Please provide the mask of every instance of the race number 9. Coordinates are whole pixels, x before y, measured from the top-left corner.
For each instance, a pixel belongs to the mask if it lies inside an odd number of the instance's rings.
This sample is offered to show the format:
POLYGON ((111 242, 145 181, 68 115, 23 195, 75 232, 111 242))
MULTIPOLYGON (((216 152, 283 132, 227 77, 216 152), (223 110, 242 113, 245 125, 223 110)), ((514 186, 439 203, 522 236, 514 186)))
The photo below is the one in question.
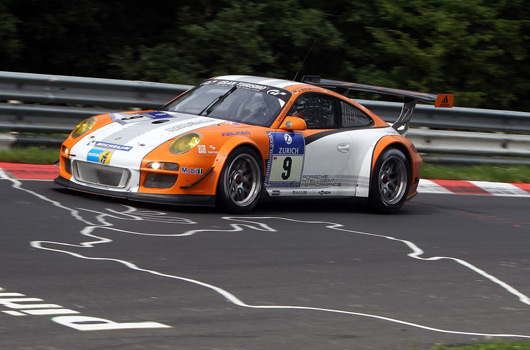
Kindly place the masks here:
POLYGON ((303 165, 303 155, 279 155, 273 157, 269 181, 272 182, 282 182, 280 183, 296 182, 300 181, 303 165))
POLYGON ((283 180, 288 180, 290 176, 291 172, 292 162, 292 158, 290 157, 286 157, 283 162, 283 170, 284 168, 285 172, 283 172, 281 176, 283 180))

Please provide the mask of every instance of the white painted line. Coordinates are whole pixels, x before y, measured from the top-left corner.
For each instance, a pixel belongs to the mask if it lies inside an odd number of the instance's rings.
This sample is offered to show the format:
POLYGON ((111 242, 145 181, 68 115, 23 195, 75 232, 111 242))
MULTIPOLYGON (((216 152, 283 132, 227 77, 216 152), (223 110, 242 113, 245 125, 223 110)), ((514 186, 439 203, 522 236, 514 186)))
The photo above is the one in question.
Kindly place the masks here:
MULTIPOLYGON (((197 229, 171 234, 155 234, 147 232, 137 232, 116 228, 108 219, 134 220, 145 221, 194 223, 190 219, 166 217, 167 213, 151 211, 137 211, 134 207, 126 206, 126 211, 118 212, 114 210, 100 211, 70 208, 31 190, 23 188, 21 181, 10 179, 13 184, 13 188, 21 190, 68 212, 77 220, 87 225, 79 233, 91 240, 77 244, 49 241, 31 241, 31 246, 43 250, 62 253, 78 258, 88 260, 113 262, 118 263, 132 270, 191 283, 214 291, 230 302, 243 308, 278 310, 282 309, 301 310, 341 314, 370 318, 408 326, 435 332, 473 336, 523 338, 530 339, 530 334, 490 333, 443 329, 389 317, 345 310, 291 305, 249 305, 230 292, 217 286, 186 277, 168 274, 140 267, 133 263, 121 259, 92 257, 68 250, 68 248, 93 248, 100 244, 111 243, 111 239, 93 234, 97 230, 107 230, 138 235, 170 237, 185 237, 200 233, 237 232, 248 230, 271 232, 277 232, 274 228, 259 221, 276 220, 282 220, 297 223, 324 225, 325 228, 353 234, 394 241, 407 247, 411 252, 406 255, 411 258, 426 261, 448 260, 467 268, 471 271, 497 285, 526 305, 530 305, 530 298, 512 286, 478 267, 462 259, 446 256, 423 257, 424 251, 413 242, 387 235, 345 229, 342 224, 322 221, 310 221, 298 220, 282 217, 222 217, 221 219, 231 222, 230 229, 197 229), (96 222, 93 223, 83 218, 79 211, 88 211, 96 214, 96 222)), ((0 178, 5 175, 0 168, 0 178)))
POLYGON ((27 315, 21 312, 15 311, 2 311, 3 313, 13 316, 27 316, 27 315))
POLYGON ((24 312, 30 315, 36 315, 34 316, 43 315, 58 315, 75 314, 79 314, 79 312, 74 310, 61 308, 62 309, 52 309, 32 310, 24 310, 24 312))

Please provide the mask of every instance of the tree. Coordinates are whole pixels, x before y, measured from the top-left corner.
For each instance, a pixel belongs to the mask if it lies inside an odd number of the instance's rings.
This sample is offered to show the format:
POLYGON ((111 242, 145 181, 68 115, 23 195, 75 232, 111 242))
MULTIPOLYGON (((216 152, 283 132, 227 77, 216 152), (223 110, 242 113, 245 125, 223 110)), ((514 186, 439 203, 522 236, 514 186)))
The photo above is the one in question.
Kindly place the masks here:
POLYGON ((299 79, 303 74, 319 74, 326 78, 422 91, 455 93, 457 106, 520 110, 530 110, 530 59, 530 9, 523 0, 346 0, 288 0, 264 2, 256 0, 183 0, 171 2, 159 0, 131 3, 99 0, 0 0, 0 44, 2 69, 39 73, 134 79, 185 84, 192 84, 212 76, 226 74, 250 74, 292 79, 300 69, 299 79))
POLYGON ((20 44, 17 27, 19 21, 9 10, 5 3, 0 2, 0 66, 6 66, 13 63, 19 57, 20 51, 20 44))

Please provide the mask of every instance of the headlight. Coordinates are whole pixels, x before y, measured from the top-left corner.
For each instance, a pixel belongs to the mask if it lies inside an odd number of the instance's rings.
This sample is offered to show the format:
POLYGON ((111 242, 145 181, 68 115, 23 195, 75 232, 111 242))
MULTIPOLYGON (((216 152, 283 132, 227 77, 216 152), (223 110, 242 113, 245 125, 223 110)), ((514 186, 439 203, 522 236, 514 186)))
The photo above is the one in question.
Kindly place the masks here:
POLYGON ((199 134, 195 133, 188 133, 177 138, 170 144, 169 149, 171 153, 176 154, 181 154, 186 152, 190 150, 195 147, 199 143, 201 139, 199 134))
POLYGON ((74 139, 84 134, 94 127, 96 123, 96 118, 92 117, 83 121, 76 126, 72 132, 71 135, 74 139))

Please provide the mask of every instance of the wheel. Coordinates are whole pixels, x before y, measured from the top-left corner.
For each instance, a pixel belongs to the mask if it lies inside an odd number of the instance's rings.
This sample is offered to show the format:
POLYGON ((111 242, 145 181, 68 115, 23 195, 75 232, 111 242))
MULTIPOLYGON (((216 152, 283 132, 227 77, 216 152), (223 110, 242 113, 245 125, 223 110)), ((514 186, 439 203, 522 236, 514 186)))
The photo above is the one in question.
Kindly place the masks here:
POLYGON ((373 171, 370 188, 369 203, 373 209, 379 212, 386 213, 390 213, 399 210, 405 201, 409 190, 410 182, 410 166, 409 162, 401 150, 391 148, 384 151, 376 163, 373 171))
POLYGON ((261 195, 263 174, 262 167, 258 154, 250 148, 246 147, 240 147, 232 152, 227 159, 219 180, 218 187, 217 202, 220 207, 234 213, 244 213, 253 209, 258 202, 261 195))

